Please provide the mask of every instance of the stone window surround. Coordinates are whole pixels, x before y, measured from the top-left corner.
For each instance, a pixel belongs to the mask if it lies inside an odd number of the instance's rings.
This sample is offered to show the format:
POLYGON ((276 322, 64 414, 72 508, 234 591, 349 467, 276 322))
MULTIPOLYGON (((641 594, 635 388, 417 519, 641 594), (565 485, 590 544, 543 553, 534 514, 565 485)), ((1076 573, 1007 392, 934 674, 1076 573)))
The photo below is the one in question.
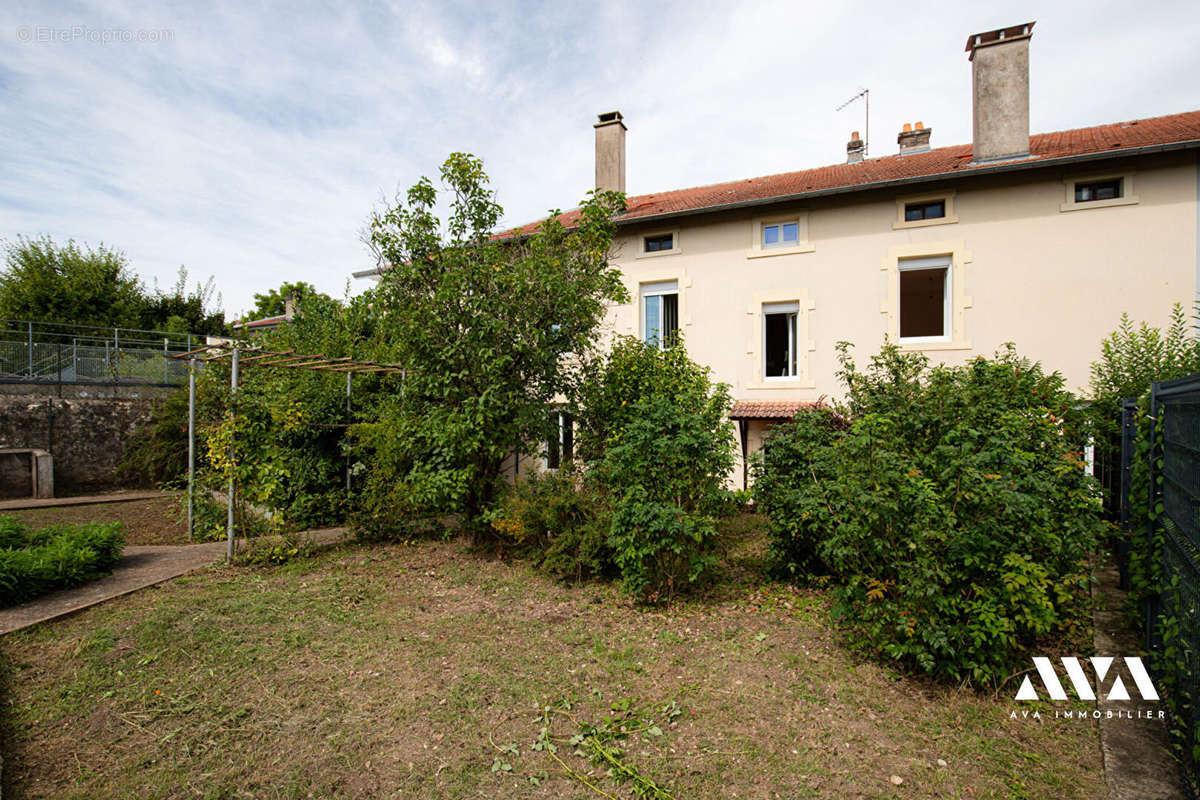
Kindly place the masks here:
POLYGON ((1126 172, 1104 173, 1067 177, 1063 180, 1065 191, 1064 201, 1060 206, 1060 212, 1065 212, 1139 204, 1140 198, 1134 191, 1134 178, 1137 172, 1132 170, 1126 172), (1076 184, 1102 181, 1120 179, 1122 183, 1122 196, 1116 198, 1079 202, 1075 202, 1075 190, 1076 184))
POLYGON ((896 204, 897 215, 892 225, 893 230, 916 228, 936 225, 953 224, 958 222, 955 206, 956 190, 945 190, 938 192, 896 197, 896 204), (905 208, 907 204, 914 203, 939 201, 943 201, 945 205, 945 216, 938 218, 909 221, 905 220, 905 208))
POLYGON ((972 255, 965 247, 963 240, 947 240, 938 242, 920 242, 890 247, 886 256, 881 262, 881 270, 887 274, 887 298, 880 310, 884 317, 885 333, 889 341, 897 343, 903 351, 924 351, 967 350, 972 349, 972 344, 966 336, 965 323, 965 311, 973 306, 973 299, 966 294, 965 266, 972 262, 972 255), (952 331, 948 341, 922 342, 902 342, 899 337, 900 261, 905 259, 934 257, 947 256, 950 261, 951 307, 950 311, 952 331))
POLYGON ((815 248, 810 239, 808 210, 795 210, 788 212, 784 212, 756 217, 752 221, 750 234, 751 240, 746 258, 760 258, 814 252, 815 248), (776 224, 794 222, 798 225, 797 244, 792 246, 764 247, 762 241, 762 230, 764 225, 776 224))
POLYGON ((747 384, 744 388, 749 390, 772 389, 794 390, 800 388, 809 389, 817 387, 812 375, 811 354, 817 348, 811 336, 811 315, 816 306, 806 288, 776 290, 755 294, 746 309, 747 323, 746 331, 747 337, 746 356, 756 380, 747 384), (762 349, 765 341, 765 317, 762 306, 769 304, 795 302, 798 306, 796 326, 796 356, 797 376, 784 378, 780 377, 767 379, 763 374, 764 362, 762 349))

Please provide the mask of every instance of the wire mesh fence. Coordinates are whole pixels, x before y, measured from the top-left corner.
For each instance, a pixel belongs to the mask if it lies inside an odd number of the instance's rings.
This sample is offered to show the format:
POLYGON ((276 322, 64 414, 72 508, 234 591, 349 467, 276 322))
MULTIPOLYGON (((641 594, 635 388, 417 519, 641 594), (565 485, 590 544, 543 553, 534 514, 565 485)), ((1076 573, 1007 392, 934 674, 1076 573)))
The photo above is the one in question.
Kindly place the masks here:
POLYGON ((187 361, 169 357, 203 344, 204 337, 181 333, 120 328, 103 328, 62 323, 49 323, 14 320, 0 320, 0 382, 74 383, 178 384, 187 380, 187 361))
MULTIPOLYGON (((1156 442, 1152 434, 1150 464, 1153 492, 1151 506, 1161 510, 1156 519, 1161 535, 1161 551, 1150 555, 1158 559, 1161 570, 1161 594, 1151 599, 1146 615, 1147 641, 1152 667, 1169 695, 1168 703, 1173 719, 1170 728, 1180 756, 1189 797, 1200 797, 1200 374, 1179 380, 1153 384, 1151 392, 1151 419, 1161 421, 1161 434, 1156 442)), ((1124 461, 1131 463, 1130 448, 1124 461)))

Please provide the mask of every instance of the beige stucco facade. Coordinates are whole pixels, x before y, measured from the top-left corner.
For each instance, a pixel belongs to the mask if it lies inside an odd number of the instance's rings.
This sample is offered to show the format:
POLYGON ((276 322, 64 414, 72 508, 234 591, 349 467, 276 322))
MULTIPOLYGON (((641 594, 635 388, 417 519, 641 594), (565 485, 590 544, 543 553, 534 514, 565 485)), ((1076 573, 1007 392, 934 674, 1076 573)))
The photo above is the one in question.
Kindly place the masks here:
MULTIPOLYGON (((796 203, 658 220, 621 228, 612 257, 624 274, 631 302, 612 308, 605 325, 610 333, 642 336, 641 287, 649 283, 677 281, 679 327, 692 358, 711 367, 715 379, 730 384, 735 400, 816 400, 841 396, 834 345, 849 340, 861 365, 885 340, 898 340, 899 266, 903 259, 946 255, 950 264, 950 341, 902 344, 904 349, 925 352, 933 362, 960 363, 1013 342, 1019 353, 1063 374, 1071 390, 1084 393, 1103 338, 1116 328, 1122 313, 1157 326, 1165 325, 1175 302, 1189 308, 1197 294, 1200 166, 1193 152, 1086 163, 1075 169, 1032 170, 887 191, 863 192, 796 203), (763 304, 792 301, 797 307, 795 378, 764 378, 763 304), (1125 196, 1117 201, 1075 204, 1073 181, 1118 175, 1125 180, 1125 196), (796 220, 801 234, 795 246, 765 252, 758 244, 763 222, 796 220), (905 224, 903 210, 905 201, 941 197, 947 201, 945 218, 905 224), (642 236, 673 231, 676 251, 644 257, 642 236)), ((748 431, 748 452, 756 451, 767 423, 752 422, 748 431)), ((742 484, 741 465, 731 483, 742 484)))
POLYGON ((729 384, 738 400, 812 400, 839 395, 834 346, 842 339, 853 343, 860 362, 878 350, 886 335, 898 339, 898 263, 907 257, 950 256, 953 331, 950 341, 905 345, 939 362, 958 363, 1014 342, 1019 352, 1063 373, 1071 390, 1084 390, 1102 339, 1116 327, 1123 312, 1158 326, 1166 323, 1172 303, 1191 304, 1197 290, 1197 161, 1192 153, 1088 164, 1073 172, 1056 169, 978 178, 906 191, 861 193, 791 205, 685 217, 621 228, 612 257, 624 274, 632 302, 612 308, 606 324, 610 332, 641 336, 640 286, 649 283, 677 281, 679 326, 692 358, 711 367, 715 378, 729 384), (798 302, 797 374, 793 379, 763 378, 763 303, 798 302), (1074 207, 1071 179, 1123 175, 1132 189, 1122 203, 1074 207), (808 236, 796 246, 772 252, 754 248, 763 220, 797 219, 808 236), (897 208, 906 198, 948 196, 947 217, 914 226, 898 222, 897 208), (677 232, 677 252, 641 258, 641 236, 667 229, 677 232))

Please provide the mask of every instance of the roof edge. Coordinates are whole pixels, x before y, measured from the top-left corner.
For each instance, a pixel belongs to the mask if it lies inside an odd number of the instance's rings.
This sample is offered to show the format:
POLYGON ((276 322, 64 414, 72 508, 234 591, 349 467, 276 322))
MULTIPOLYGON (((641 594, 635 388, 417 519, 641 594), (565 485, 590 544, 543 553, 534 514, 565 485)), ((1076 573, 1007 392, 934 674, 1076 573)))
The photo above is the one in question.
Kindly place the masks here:
POLYGON ((1005 163, 984 165, 964 171, 947 172, 861 184, 850 185, 703 207, 628 218, 617 217, 613 220, 617 226, 630 226, 644 222, 685 217, 769 205, 819 197, 832 196, 917 184, 966 179, 975 176, 1033 170, 1071 164, 1193 149, 1200 149, 1200 139, 1125 149, 1043 159, 1025 157, 1005 163))

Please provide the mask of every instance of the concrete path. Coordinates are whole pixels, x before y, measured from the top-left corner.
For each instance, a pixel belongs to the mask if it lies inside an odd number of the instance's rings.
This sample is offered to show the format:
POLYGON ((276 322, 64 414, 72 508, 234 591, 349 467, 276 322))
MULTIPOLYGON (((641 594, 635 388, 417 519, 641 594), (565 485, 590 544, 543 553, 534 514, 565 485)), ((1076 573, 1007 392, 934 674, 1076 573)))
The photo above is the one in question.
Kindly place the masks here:
MULTIPOLYGON (((1099 699, 1096 706, 1101 712, 1114 711, 1114 718, 1101 717, 1099 724, 1105 778, 1112 800, 1175 800, 1184 796, 1177 763, 1170 752, 1165 725, 1157 720, 1116 719, 1115 711, 1128 713, 1137 709, 1155 712, 1166 704, 1149 702, 1111 701, 1099 699)), ((1119 575, 1110 558, 1097 569, 1094 591, 1097 602, 1093 613, 1096 654, 1110 656, 1131 656, 1140 653, 1142 644, 1130 626, 1124 610, 1126 593, 1119 588, 1119 575)), ((1137 696, 1134 683, 1122 659, 1113 662, 1113 671, 1119 675, 1132 696, 1137 696)))
POLYGON ((24 498, 4 500, 0 500, 0 512, 14 510, 109 503, 170 497, 177 495, 179 491, 126 491, 102 494, 68 497, 38 499, 32 498, 24 498))
MULTIPOLYGON (((111 575, 80 587, 48 594, 21 605, 0 610, 0 635, 68 615, 111 599, 196 571, 225 558, 226 542, 220 541, 182 546, 159 545, 126 547, 122 558, 111 575)), ((345 528, 330 528, 305 532, 304 537, 313 545, 329 545, 348 539, 351 533, 345 528)))

